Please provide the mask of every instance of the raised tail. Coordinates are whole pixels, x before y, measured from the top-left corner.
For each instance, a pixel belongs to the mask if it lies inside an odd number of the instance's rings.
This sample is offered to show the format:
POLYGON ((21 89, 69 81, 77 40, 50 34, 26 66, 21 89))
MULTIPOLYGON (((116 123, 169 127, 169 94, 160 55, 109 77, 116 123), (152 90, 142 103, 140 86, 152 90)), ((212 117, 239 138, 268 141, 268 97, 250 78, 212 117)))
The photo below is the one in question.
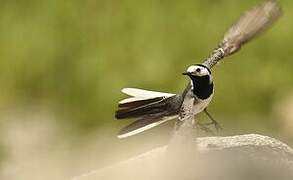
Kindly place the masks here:
POLYGON ((115 114, 116 119, 138 118, 136 121, 122 129, 118 134, 118 138, 122 138, 134 135, 149 129, 158 125, 168 120, 176 118, 182 103, 182 96, 174 94, 158 92, 139 89, 133 88, 123 88, 122 92, 132 97, 123 100, 119 102, 118 107, 119 107, 115 114))

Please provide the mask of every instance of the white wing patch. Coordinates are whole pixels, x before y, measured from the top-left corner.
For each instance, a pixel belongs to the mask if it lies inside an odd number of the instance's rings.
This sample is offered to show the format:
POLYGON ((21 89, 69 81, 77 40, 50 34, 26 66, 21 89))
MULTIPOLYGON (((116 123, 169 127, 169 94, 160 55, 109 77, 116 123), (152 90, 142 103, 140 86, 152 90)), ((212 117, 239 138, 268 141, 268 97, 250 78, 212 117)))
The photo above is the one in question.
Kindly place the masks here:
POLYGON ((133 96, 132 97, 124 99, 120 101, 119 100, 119 104, 129 103, 132 102, 144 100, 150 99, 158 97, 170 97, 176 95, 176 94, 160 92, 146 90, 135 88, 123 88, 121 91, 125 94, 131 96, 133 96))
POLYGON ((170 97, 176 95, 176 94, 160 92, 146 90, 135 88, 123 88, 121 91, 125 94, 130 95, 128 96, 139 97, 149 98, 162 97, 170 97))
POLYGON ((128 103, 138 101, 150 99, 151 98, 145 97, 129 97, 131 98, 127 98, 122 100, 117 103, 121 104, 128 103))

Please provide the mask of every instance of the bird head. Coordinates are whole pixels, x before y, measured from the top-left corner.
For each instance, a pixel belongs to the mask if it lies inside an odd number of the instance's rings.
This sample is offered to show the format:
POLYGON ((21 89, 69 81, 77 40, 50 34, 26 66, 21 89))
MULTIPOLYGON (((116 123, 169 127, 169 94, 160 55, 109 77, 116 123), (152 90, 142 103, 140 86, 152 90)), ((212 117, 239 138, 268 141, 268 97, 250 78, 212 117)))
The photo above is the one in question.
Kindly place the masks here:
POLYGON ((182 73, 184 75, 188 75, 190 78, 195 77, 209 76, 211 75, 211 71, 206 66, 199 64, 194 64, 196 65, 192 65, 188 67, 186 72, 182 73))

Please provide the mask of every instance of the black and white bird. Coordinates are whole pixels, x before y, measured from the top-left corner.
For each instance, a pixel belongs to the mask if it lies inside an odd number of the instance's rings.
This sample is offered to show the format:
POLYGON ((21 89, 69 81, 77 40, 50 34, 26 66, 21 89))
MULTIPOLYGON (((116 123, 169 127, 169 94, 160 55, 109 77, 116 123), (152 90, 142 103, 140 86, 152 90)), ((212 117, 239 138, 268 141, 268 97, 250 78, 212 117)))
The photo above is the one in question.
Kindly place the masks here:
POLYGON ((132 88, 126 88, 122 89, 122 92, 132 97, 120 101, 118 105, 119 107, 118 111, 116 111, 116 119, 133 118, 140 118, 128 126, 122 129, 118 135, 119 138, 122 138, 134 135, 141 132, 156 126, 169 120, 177 118, 185 95, 188 91, 192 91, 193 97, 196 101, 194 104, 194 115, 202 111, 207 107, 211 100, 214 92, 213 83, 211 72, 206 66, 200 64, 189 66, 189 68, 182 74, 190 77, 190 84, 186 88, 182 95, 179 95, 167 93, 150 91, 140 89, 132 88))
POLYGON ((238 51, 242 45, 252 39, 259 34, 270 27, 281 15, 281 9, 276 0, 269 0, 253 8, 240 17, 240 18, 233 26, 229 28, 220 44, 218 46, 202 64, 197 64, 189 66, 183 75, 187 75, 190 79, 190 81, 182 94, 175 94, 151 91, 134 88, 126 88, 122 89, 123 93, 132 97, 120 101, 118 105, 119 108, 116 112, 115 117, 118 119, 137 118, 134 122, 122 129, 118 134, 118 138, 125 138, 137 134, 170 120, 175 119, 179 120, 184 111, 182 104, 185 98, 193 98, 193 108, 192 106, 193 116, 203 111, 211 118, 212 121, 218 128, 219 126, 206 110, 213 96, 214 90, 214 85, 212 75, 210 69, 222 59, 238 51))

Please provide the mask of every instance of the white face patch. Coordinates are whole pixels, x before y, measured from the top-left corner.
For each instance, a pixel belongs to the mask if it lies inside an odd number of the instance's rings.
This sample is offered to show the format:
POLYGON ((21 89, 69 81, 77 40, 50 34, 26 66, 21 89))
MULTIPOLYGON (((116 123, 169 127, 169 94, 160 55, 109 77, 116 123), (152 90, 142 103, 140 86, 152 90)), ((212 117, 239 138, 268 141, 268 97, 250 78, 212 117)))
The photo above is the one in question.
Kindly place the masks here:
POLYGON ((201 76, 210 75, 210 73, 208 69, 202 66, 194 65, 190 66, 189 66, 187 70, 188 73, 190 73, 195 76, 201 76))

